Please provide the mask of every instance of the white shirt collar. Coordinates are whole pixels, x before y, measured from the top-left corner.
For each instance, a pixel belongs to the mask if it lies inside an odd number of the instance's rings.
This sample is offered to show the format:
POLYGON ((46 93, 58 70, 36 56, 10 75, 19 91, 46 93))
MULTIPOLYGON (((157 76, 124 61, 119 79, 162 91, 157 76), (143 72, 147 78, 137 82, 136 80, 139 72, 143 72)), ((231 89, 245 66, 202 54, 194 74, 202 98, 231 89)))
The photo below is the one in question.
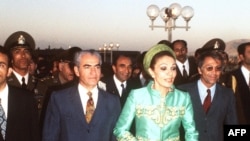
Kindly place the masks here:
MULTIPOLYGON (((80 97, 84 111, 85 115, 86 113, 86 108, 87 102, 89 98, 90 97, 86 94, 90 91, 88 90, 80 84, 78 84, 78 92, 79 90, 80 97)), ((92 94, 93 102, 94 100, 94 104, 95 108, 97 106, 98 98, 98 91, 99 93, 97 86, 95 87, 91 90, 92 94)))
POLYGON ((119 80, 118 79, 115 75, 114 73, 113 78, 117 89, 118 89, 120 97, 122 94, 122 89, 121 84, 125 85, 124 86, 125 89, 127 85, 127 81, 122 82, 119 80))
POLYGON ((189 62, 187 58, 186 61, 183 63, 179 62, 181 61, 176 60, 176 63, 181 73, 183 72, 183 65, 185 65, 185 69, 186 69, 188 76, 189 74, 189 62))
POLYGON ((211 87, 209 88, 206 87, 201 80, 202 79, 199 79, 197 84, 198 86, 199 95, 202 102, 203 103, 205 99, 205 98, 207 95, 207 89, 210 89, 211 93, 211 101, 213 98, 215 93, 216 83, 211 87))
POLYGON ((22 77, 26 78, 25 79, 25 83, 28 84, 28 72, 26 75, 22 76, 15 71, 13 70, 14 75, 16 76, 20 84, 22 84, 22 77))
POLYGON ((241 70, 245 79, 247 84, 249 84, 249 79, 250 75, 249 77, 250 73, 249 70, 244 66, 242 64, 241 69, 241 70))

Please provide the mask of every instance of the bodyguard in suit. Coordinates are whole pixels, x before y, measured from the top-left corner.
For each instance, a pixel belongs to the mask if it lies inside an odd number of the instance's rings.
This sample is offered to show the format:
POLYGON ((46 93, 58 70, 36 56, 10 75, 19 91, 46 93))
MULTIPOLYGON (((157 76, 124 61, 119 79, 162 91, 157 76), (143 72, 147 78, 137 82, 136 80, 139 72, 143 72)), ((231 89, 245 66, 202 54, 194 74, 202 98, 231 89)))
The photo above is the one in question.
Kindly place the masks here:
POLYGON ((198 71, 200 75, 200 79, 198 81, 182 85, 177 87, 183 90, 189 92, 192 102, 194 110, 194 117, 196 125, 196 129, 198 130, 199 134, 199 141, 223 141, 223 125, 231 125, 238 124, 236 109, 236 104, 234 95, 232 89, 223 86, 218 83, 217 82, 221 74, 222 68, 222 60, 223 60, 221 56, 218 52, 214 51, 210 51, 201 54, 198 60, 198 71))
POLYGON ((112 68, 114 73, 115 74, 102 80, 106 85, 106 91, 110 92, 112 94, 116 95, 120 97, 121 106, 122 108, 126 100, 131 89, 139 88, 141 86, 140 83, 139 79, 133 78, 131 78, 132 70, 132 61, 130 57, 126 55, 122 54, 115 58, 113 65, 112 63, 112 68), (122 83, 124 87, 124 92, 122 89, 122 83))
POLYGON ((0 117, 0 126, 1 131, 0 134, 0 141, 40 141, 41 137, 40 139, 38 124, 38 113, 36 105, 35 100, 32 93, 30 91, 9 85, 6 80, 7 76, 10 72, 8 55, 4 48, 0 46, 0 105, 1 109, 0 113, 4 113, 4 118, 0 117), (1 125, 4 120, 5 122, 5 126, 1 125))
POLYGON ((175 53, 176 57, 177 69, 177 74, 174 83, 176 86, 190 82, 190 77, 198 73, 197 68, 197 66, 195 58, 187 55, 188 51, 187 42, 184 40, 176 40, 172 42, 172 48, 175 53))
POLYGON ((43 141, 114 141, 116 140, 113 134, 113 130, 121 110, 120 105, 119 97, 115 95, 110 94, 102 89, 99 89, 97 85, 100 79, 101 73, 101 57, 99 53, 93 50, 84 50, 86 51, 81 51, 76 54, 74 62, 75 64, 74 71, 79 80, 78 84, 71 87, 60 90, 53 92, 49 101, 46 113, 43 130, 43 141))
POLYGON ((250 42, 246 42, 239 45, 237 51, 238 49, 238 55, 241 61, 241 64, 239 68, 232 72, 232 74, 235 78, 236 79, 234 88, 235 92, 237 107, 237 109, 239 121, 240 124, 246 124, 250 125, 250 108, 249 104, 250 100, 250 76, 250 62, 249 64, 250 56, 250 42))

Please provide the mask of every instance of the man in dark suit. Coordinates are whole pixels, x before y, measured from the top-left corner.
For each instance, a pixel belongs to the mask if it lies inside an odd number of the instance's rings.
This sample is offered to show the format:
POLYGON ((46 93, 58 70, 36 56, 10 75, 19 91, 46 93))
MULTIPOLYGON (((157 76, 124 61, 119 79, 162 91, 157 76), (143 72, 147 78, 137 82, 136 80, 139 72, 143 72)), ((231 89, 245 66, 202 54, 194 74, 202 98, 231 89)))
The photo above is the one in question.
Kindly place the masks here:
POLYGON ((178 86, 179 89, 189 92, 192 102, 194 110, 194 119, 196 124, 196 128, 199 133, 199 141, 223 141, 223 125, 234 125, 238 123, 235 98, 232 89, 223 86, 218 83, 218 78, 219 80, 222 70, 222 62, 223 60, 219 52, 215 51, 210 51, 205 53, 201 54, 198 60, 198 71, 200 75, 200 79, 198 81, 178 86))
POLYGON ((35 42, 32 36, 26 32, 22 31, 17 31, 10 35, 5 42, 4 47, 8 52, 10 56, 11 63, 10 65, 13 71, 9 77, 7 79, 7 83, 12 86, 18 87, 26 89, 30 91, 35 94, 33 96, 36 98, 38 105, 37 105, 39 110, 41 109, 43 101, 43 97, 47 88, 46 85, 33 75, 32 76, 29 72, 29 66, 31 62, 31 57, 34 51, 35 47, 35 42))
POLYGON ((2 123, 0 129, 1 129, 0 136, 0 141, 5 141, 3 140, 12 141, 38 141, 41 139, 40 137, 38 125, 38 113, 36 103, 32 93, 30 91, 12 86, 8 84, 7 84, 6 80, 7 76, 11 73, 9 66, 9 60, 8 55, 4 48, 0 46, 0 102, 1 110, 4 110, 0 112, 0 113, 4 112, 4 119, 1 119, 1 124, 3 120, 8 122, 5 124, 7 124, 6 128, 1 128, 3 127, 2 123))
POLYGON ((190 77, 198 73, 197 68, 197 66, 195 58, 187 55, 188 51, 187 42, 184 40, 176 40, 172 42, 172 46, 171 46, 173 50, 174 51, 176 56, 177 72, 176 79, 175 77, 174 83, 176 86, 179 85, 184 84, 190 82, 190 77))
POLYGON ((250 76, 250 53, 249 55, 250 49, 250 42, 245 42, 247 43, 243 43, 238 46, 238 54, 240 61, 241 59, 240 67, 234 71, 232 73, 236 81, 232 84, 236 84, 232 87, 235 91, 236 101, 237 105, 237 109, 239 121, 240 124, 246 124, 250 125, 250 108, 249 104, 250 100, 250 76))
POLYGON ((132 70, 132 61, 130 57, 125 55, 120 55, 116 57, 113 64, 112 63, 112 68, 114 73, 115 74, 102 80, 106 85, 106 91, 110 92, 111 93, 120 97, 121 106, 122 108, 124 104, 131 89, 139 88, 141 86, 140 83, 139 79, 133 78, 131 78, 132 70), (124 92, 121 85, 123 84, 124 88, 124 92))
POLYGON ((93 50, 80 51, 80 52, 76 54, 74 62, 75 64, 74 71, 79 80, 78 84, 64 89, 53 92, 50 98, 48 105, 44 122, 43 131, 43 141, 116 141, 115 137, 113 134, 113 130, 121 110, 120 105, 119 97, 115 95, 109 94, 108 92, 104 91, 97 86, 101 76, 101 57, 99 53, 93 50))

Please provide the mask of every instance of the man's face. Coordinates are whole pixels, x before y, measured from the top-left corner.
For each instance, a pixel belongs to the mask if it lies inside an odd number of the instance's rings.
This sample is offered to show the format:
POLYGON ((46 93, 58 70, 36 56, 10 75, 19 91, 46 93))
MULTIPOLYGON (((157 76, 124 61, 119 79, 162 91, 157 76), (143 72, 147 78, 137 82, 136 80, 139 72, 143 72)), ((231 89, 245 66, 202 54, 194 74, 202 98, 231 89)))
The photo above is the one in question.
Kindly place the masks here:
POLYGON ((187 46, 186 48, 182 42, 176 42, 173 47, 173 51, 175 52, 176 58, 177 60, 183 63, 184 63, 187 58, 187 46))
POLYGON ((86 54, 81 57, 79 66, 75 66, 74 69, 76 76, 78 76, 80 82, 79 83, 87 89, 90 90, 94 88, 96 86, 100 79, 101 75, 101 68, 100 61, 98 57, 89 53, 87 54, 86 54))
POLYGON ((118 79, 119 80, 122 82, 126 81, 127 80, 131 77, 132 71, 132 62, 130 58, 128 57, 122 56, 120 57, 119 57, 116 64, 114 65, 112 65, 113 70, 115 75, 118 79))
POLYGON ((8 59, 7 55, 0 53, 0 87, 1 87, 6 84, 6 78, 10 70, 9 71, 8 63, 8 59))
POLYGON ((26 70, 28 71, 29 66, 31 58, 31 54, 29 50, 28 49, 21 46, 20 46, 13 48, 11 52, 12 54, 12 66, 14 70, 26 70))
POLYGON ((247 46, 245 50, 244 55, 240 55, 239 58, 240 56, 240 60, 242 60, 243 65, 247 67, 247 69, 250 65, 250 46, 247 46))
POLYGON ((70 68, 70 64, 69 63, 71 62, 60 62, 59 65, 59 75, 63 78, 61 79, 65 79, 62 81, 67 82, 72 81, 74 79, 75 75, 72 68, 70 68))
POLYGON ((201 77, 201 80, 205 86, 209 87, 208 88, 214 85, 218 80, 221 74, 222 68, 222 62, 219 60, 215 59, 211 57, 206 57, 202 66, 200 67, 202 68, 198 68, 199 73, 201 77))

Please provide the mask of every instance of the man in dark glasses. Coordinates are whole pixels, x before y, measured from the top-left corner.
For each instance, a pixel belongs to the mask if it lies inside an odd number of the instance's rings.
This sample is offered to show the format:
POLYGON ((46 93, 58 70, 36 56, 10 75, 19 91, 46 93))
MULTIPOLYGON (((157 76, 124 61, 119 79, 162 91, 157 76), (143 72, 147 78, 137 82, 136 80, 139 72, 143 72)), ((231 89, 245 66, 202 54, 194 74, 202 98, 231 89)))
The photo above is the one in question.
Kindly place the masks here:
POLYGON ((218 83, 218 81, 221 75, 223 66, 223 59, 218 51, 209 51, 201 54, 198 60, 198 71, 200 75, 200 79, 194 82, 182 85, 177 87, 183 90, 189 92, 192 102, 194 110, 194 117, 196 125, 196 129, 198 130, 199 134, 199 140, 204 141, 213 140, 219 141, 223 141, 223 125, 234 125, 239 123, 237 118, 235 98, 232 89, 225 87, 218 83))

